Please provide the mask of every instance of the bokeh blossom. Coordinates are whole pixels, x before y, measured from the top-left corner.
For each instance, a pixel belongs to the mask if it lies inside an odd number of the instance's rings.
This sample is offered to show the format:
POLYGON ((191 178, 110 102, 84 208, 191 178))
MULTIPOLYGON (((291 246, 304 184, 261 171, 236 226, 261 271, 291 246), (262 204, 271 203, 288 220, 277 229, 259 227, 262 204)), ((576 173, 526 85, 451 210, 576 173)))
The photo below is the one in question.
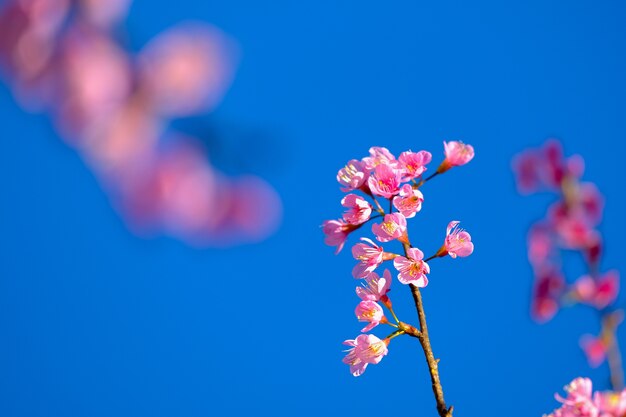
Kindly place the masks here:
POLYGON ((17 101, 28 110, 48 113, 61 138, 80 154, 110 197, 113 207, 120 211, 131 229, 143 234, 168 234, 195 245, 212 246, 264 239, 276 229, 281 216, 281 204, 276 191, 261 178, 253 175, 227 176, 212 164, 199 138, 178 133, 171 126, 174 119, 207 113, 215 109, 230 86, 237 60, 235 43, 224 33, 211 25, 199 23, 180 24, 157 35, 136 53, 124 43, 123 22, 131 5, 131 0, 6 0, 0 7, 0 68, 17 101))

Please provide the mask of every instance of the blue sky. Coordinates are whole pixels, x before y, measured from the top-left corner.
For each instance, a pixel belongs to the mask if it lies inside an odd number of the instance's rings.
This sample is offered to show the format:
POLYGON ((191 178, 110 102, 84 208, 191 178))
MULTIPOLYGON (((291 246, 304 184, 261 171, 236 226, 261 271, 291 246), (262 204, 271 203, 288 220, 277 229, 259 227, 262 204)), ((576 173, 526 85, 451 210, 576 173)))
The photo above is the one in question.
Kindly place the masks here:
MULTIPOLYGON (((433 260, 429 286, 423 292, 433 347, 441 360, 440 371, 446 397, 460 416, 537 416, 557 406, 552 394, 576 376, 590 376, 600 388, 608 388, 606 368, 589 369, 577 344, 581 334, 598 330, 594 312, 580 308, 563 311, 549 324, 538 326, 527 315, 532 276, 525 254, 526 228, 543 214, 551 195, 520 197, 515 190, 509 162, 516 152, 552 137, 562 138, 567 154, 578 153, 586 157, 585 179, 595 181, 607 200, 602 228, 608 248, 602 266, 626 272, 623 245, 625 208, 623 158, 626 151, 626 27, 626 5, 617 1, 529 1, 517 4, 494 1, 395 2, 326 1, 222 2, 135 0, 128 23, 131 44, 137 49, 160 31, 184 19, 213 22, 238 41, 242 58, 233 86, 212 118, 219 127, 262 132, 249 166, 276 186, 285 204, 281 230, 264 243, 228 249, 197 249, 166 238, 143 239, 132 235, 112 209, 94 177, 75 152, 59 141, 45 116, 23 113, 4 84, 0 85, 0 176, 3 180, 0 207, 0 408, 2 416, 274 416, 357 415, 383 409, 393 415, 436 416, 426 365, 416 340, 406 337, 393 340, 388 357, 356 379, 342 362, 342 340, 355 337, 361 327, 352 314, 357 302, 349 250, 336 255, 322 242, 321 221, 341 216, 341 195, 334 176, 348 159, 365 157, 370 146, 386 146, 396 154, 408 149, 432 151, 436 163, 442 159, 442 141, 458 139, 474 145, 477 157, 467 166, 452 171, 424 186, 424 209, 408 226, 427 252, 437 250, 449 220, 458 219, 472 234, 476 249, 471 258, 433 260)), ((392 295, 402 320, 415 321, 408 290, 394 282, 392 295)), ((573 278, 583 268, 571 257, 573 278)), ((626 345, 623 328, 619 340, 626 345)))

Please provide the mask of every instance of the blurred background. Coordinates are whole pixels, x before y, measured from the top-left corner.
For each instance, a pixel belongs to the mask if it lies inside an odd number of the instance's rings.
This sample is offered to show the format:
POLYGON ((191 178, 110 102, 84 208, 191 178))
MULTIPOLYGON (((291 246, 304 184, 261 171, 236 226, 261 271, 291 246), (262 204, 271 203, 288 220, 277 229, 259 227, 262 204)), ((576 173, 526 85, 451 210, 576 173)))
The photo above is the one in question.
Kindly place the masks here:
MULTIPOLYGON (((342 216, 336 172, 350 159, 366 156, 369 146, 386 146, 396 155, 407 149, 432 151, 435 165, 443 158, 442 140, 461 140, 475 146, 475 160, 424 185, 424 207, 408 228, 426 254, 439 248, 449 220, 459 220, 472 235, 476 250, 470 258, 433 260, 429 286, 422 292, 446 398, 460 416, 539 416, 558 406, 552 395, 576 376, 590 376, 598 388, 608 388, 607 368, 590 369, 578 344, 581 334, 600 330, 592 309, 566 309, 545 325, 534 324, 529 315, 532 271, 526 256, 526 232, 555 198, 548 194, 521 197, 516 190, 510 162, 515 154, 552 136, 562 140, 566 155, 581 154, 587 163, 583 179, 595 182, 607 200, 601 229, 607 246, 601 268, 626 271, 623 249, 625 207, 623 157, 626 151, 626 5, 617 1, 530 1, 514 5, 495 1, 381 4, 376 2, 220 2, 140 0, 92 15, 88 6, 70 9, 67 19, 80 25, 62 63, 19 68, 5 58, 20 19, 9 11, 15 1, 0 1, 0 49, 5 54, 0 89, 0 346, 0 416, 273 416, 358 415, 380 409, 394 415, 436 416, 427 368, 416 339, 396 338, 383 362, 355 379, 342 362, 342 340, 355 338, 362 326, 356 319, 351 239, 338 257, 322 242, 321 221, 342 216), (93 101, 61 102, 99 55, 72 55, 72 44, 93 52, 89 39, 113 39, 122 70, 99 73, 108 61, 96 66, 77 91, 93 101), (169 72, 164 54, 175 54, 180 36, 211 54, 187 72, 169 72), (142 151, 93 148, 98 133, 119 127, 122 145, 146 138, 142 151), (85 58, 72 74, 72 56, 85 58)), ((401 320, 416 321, 409 291, 394 281, 391 294, 401 320)), ((35 11, 49 17, 36 35, 75 29, 55 22, 56 7, 35 11)), ((24 62, 47 61, 37 42, 24 62)), ((582 260, 571 257, 571 280, 583 272, 582 260)), ((626 345, 623 327, 618 339, 626 345)))

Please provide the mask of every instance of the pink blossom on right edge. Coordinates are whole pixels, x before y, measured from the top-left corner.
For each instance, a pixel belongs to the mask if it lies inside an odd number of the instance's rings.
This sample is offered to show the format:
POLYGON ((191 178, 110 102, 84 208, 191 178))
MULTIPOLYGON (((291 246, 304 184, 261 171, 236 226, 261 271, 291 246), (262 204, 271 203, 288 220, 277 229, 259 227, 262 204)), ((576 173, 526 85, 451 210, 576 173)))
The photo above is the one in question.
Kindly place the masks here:
POLYGON ((368 334, 362 334, 353 340, 347 340, 342 343, 351 347, 343 359, 343 363, 348 364, 351 372, 353 376, 358 376, 362 375, 369 364, 378 364, 388 352, 388 347, 389 339, 382 340, 374 335, 368 334))
POLYGON ((593 387, 590 379, 580 377, 575 379, 563 389, 568 393, 565 399, 558 394, 554 395, 558 401, 562 403, 562 406, 544 417, 623 417, 626 413, 626 389, 618 391, 593 392, 593 387))

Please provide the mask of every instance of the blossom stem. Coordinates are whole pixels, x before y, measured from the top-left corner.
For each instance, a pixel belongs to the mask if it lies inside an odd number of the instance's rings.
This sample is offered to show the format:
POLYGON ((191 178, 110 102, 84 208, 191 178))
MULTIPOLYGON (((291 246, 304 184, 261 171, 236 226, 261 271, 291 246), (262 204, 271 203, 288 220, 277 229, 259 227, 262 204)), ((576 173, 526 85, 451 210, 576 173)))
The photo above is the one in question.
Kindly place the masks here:
POLYGON ((397 323, 400 323, 400 321, 397 317, 392 307, 391 306, 390 304, 388 307, 387 305, 387 307, 391 313, 394 319, 397 323))
POLYGON ((405 333, 405 331, 401 330, 396 330, 396 331, 386 337, 385 339, 390 340, 405 333))
POLYGON ((624 375, 622 367, 622 361, 621 354, 617 338, 617 328, 621 320, 621 311, 618 310, 605 315, 602 319, 602 333, 606 333, 607 347, 607 360, 609 367, 611 384, 614 391, 621 391, 624 387, 624 375))
POLYGON ((377 211, 382 215, 384 216, 385 215, 385 211, 384 210, 380 204, 373 195, 371 195, 372 199, 376 206, 377 211))
MULTIPOLYGON (((438 364, 439 360, 435 358, 430 342, 425 312, 420 291, 417 286, 410 284, 412 294, 417 311, 420 328, 420 335, 419 340, 425 355, 431 378, 432 389, 434 394, 438 413, 440 417, 452 417, 453 410, 452 406, 448 407, 445 403, 443 389, 440 380, 438 368, 438 364)), ((404 243, 403 245, 406 256, 408 256, 408 251, 411 247, 409 243, 404 243)), ((435 176, 436 173, 427 179, 427 180, 435 176)))
POLYGON ((423 260, 425 261, 423 262, 427 262, 438 257, 437 255, 433 255, 429 257, 423 260))
POLYGON ((413 187, 416 188, 416 189, 420 187, 425 183, 440 174, 440 173, 441 172, 437 171, 425 179, 422 179, 413 187))

